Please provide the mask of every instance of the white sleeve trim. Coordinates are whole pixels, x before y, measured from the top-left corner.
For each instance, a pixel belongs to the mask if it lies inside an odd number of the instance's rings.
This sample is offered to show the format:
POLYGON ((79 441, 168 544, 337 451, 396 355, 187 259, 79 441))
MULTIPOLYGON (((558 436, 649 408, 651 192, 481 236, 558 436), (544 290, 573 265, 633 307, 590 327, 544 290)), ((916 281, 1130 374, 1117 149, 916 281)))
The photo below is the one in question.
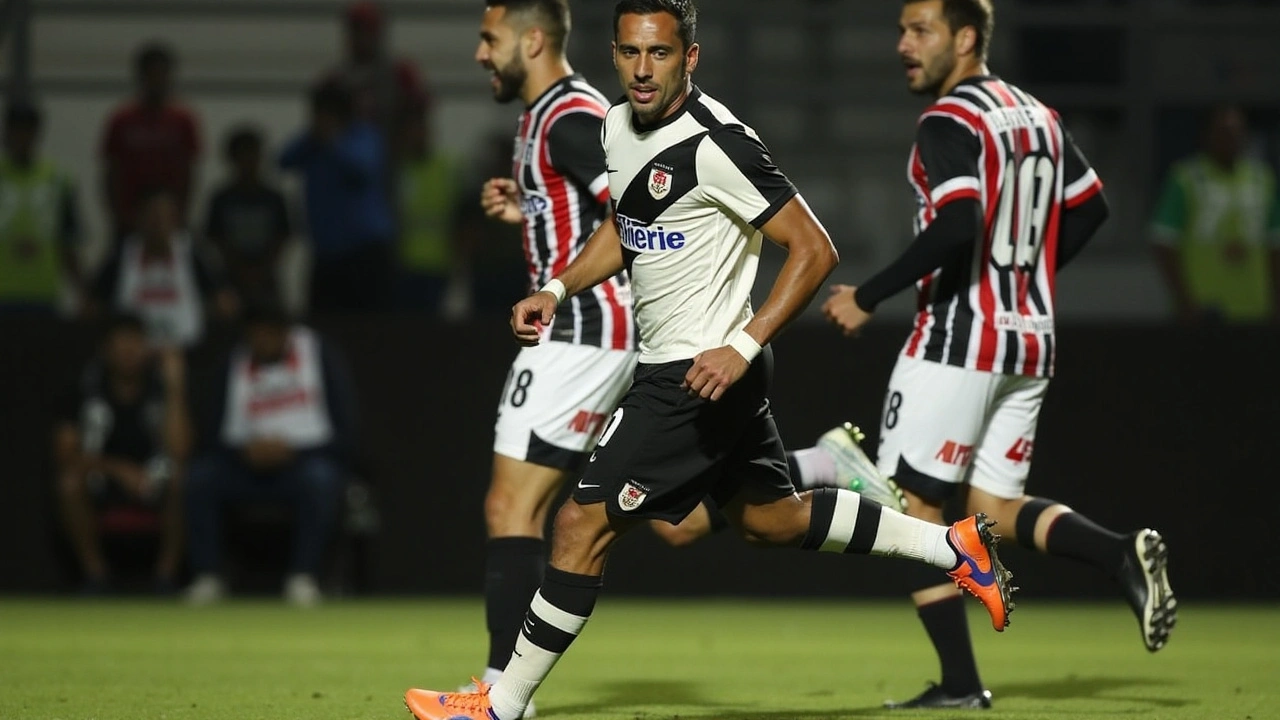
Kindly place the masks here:
POLYGON ((1095 185, 1099 183, 1099 178, 1094 170, 1091 167, 1081 178, 1070 184, 1065 189, 1064 193, 1066 201, 1071 201, 1083 194, 1095 185))
POLYGON ((603 193, 607 193, 609 186, 607 173, 602 173, 589 184, 589 190, 593 196, 598 198, 603 193))
POLYGON ((961 176, 945 181, 932 190, 930 196, 931 202, 936 205, 944 198, 949 195, 958 191, 965 190, 971 190, 980 194, 981 192, 981 185, 978 177, 968 176, 961 176))

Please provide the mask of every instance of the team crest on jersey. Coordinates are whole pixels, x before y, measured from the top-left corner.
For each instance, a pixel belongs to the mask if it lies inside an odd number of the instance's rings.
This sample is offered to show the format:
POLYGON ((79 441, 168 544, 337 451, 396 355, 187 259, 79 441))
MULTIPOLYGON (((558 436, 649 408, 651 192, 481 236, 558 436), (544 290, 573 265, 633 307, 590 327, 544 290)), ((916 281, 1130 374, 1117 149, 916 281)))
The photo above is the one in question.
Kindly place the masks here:
POLYGON ((662 165, 655 165, 650 171, 648 182, 648 187, 650 195, 656 200, 660 200, 666 196, 671 190, 673 175, 670 168, 662 165))
POLYGON ((638 508, 643 502, 649 493, 632 482, 627 481, 619 494, 619 504, 621 509, 625 511, 632 511, 638 508))

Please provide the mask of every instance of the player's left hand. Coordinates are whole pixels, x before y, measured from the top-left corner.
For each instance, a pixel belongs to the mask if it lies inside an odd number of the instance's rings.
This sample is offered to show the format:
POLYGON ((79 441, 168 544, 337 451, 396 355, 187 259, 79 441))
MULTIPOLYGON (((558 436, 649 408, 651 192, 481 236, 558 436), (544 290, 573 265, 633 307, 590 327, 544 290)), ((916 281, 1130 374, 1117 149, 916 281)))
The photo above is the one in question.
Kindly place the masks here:
POLYGON ((730 345, 702 352, 694 357, 692 366, 687 373, 683 386, 691 395, 714 401, 719 400, 727 390, 747 372, 750 363, 730 345))
POLYGON ((841 328, 845 336, 850 336, 855 334, 872 319, 872 314, 865 311, 856 304, 854 297, 857 287, 837 284, 831 288, 831 296, 823 303, 822 310, 827 319, 841 328))

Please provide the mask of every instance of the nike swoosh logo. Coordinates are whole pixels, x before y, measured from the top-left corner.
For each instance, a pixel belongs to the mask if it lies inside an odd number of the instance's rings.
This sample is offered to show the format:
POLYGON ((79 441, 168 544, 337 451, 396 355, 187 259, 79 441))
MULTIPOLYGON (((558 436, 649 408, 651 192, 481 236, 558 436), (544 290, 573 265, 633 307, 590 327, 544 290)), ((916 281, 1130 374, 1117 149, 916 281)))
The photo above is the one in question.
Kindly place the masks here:
POLYGON ((975 560, 966 553, 963 557, 964 562, 968 565, 971 571, 969 575, 981 585, 986 586, 992 584, 995 580, 993 569, 982 571, 975 560))
POLYGON ((576 486, 580 489, 585 489, 598 488, 602 486, 598 484, 585 484, 580 480, 576 486))
POLYGON ((606 168, 606 172, 609 173, 614 173, 619 171, 616 169, 610 168, 606 168))

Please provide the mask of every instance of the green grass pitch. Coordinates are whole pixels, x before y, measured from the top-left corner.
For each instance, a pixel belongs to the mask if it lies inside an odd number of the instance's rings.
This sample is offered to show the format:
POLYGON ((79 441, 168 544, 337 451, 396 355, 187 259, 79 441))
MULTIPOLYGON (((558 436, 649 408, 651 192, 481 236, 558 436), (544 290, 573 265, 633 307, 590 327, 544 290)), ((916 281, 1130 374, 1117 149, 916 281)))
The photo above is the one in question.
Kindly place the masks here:
MULTIPOLYGON (((0 719, 13 720, 407 720, 400 697, 407 686, 452 688, 482 668, 485 636, 479 600, 337 601, 307 612, 268 602, 236 602, 217 608, 195 609, 160 602, 0 600, 0 719)), ((604 596, 592 621, 537 696, 541 717, 580 720, 720 719, 727 720, 822 720, 840 718, 952 718, 972 713, 888 713, 878 708, 884 699, 912 696, 938 673, 927 642, 907 603, 718 601, 647 601, 604 596)), ((1049 719, 1130 718, 1256 720, 1280 717, 1280 608, 1186 604, 1169 647, 1154 656, 1142 649, 1132 616, 1120 603, 1075 605, 1028 601, 1021 605, 1007 633, 995 634, 975 602, 970 618, 985 679, 997 703, 983 718, 1049 719)))

